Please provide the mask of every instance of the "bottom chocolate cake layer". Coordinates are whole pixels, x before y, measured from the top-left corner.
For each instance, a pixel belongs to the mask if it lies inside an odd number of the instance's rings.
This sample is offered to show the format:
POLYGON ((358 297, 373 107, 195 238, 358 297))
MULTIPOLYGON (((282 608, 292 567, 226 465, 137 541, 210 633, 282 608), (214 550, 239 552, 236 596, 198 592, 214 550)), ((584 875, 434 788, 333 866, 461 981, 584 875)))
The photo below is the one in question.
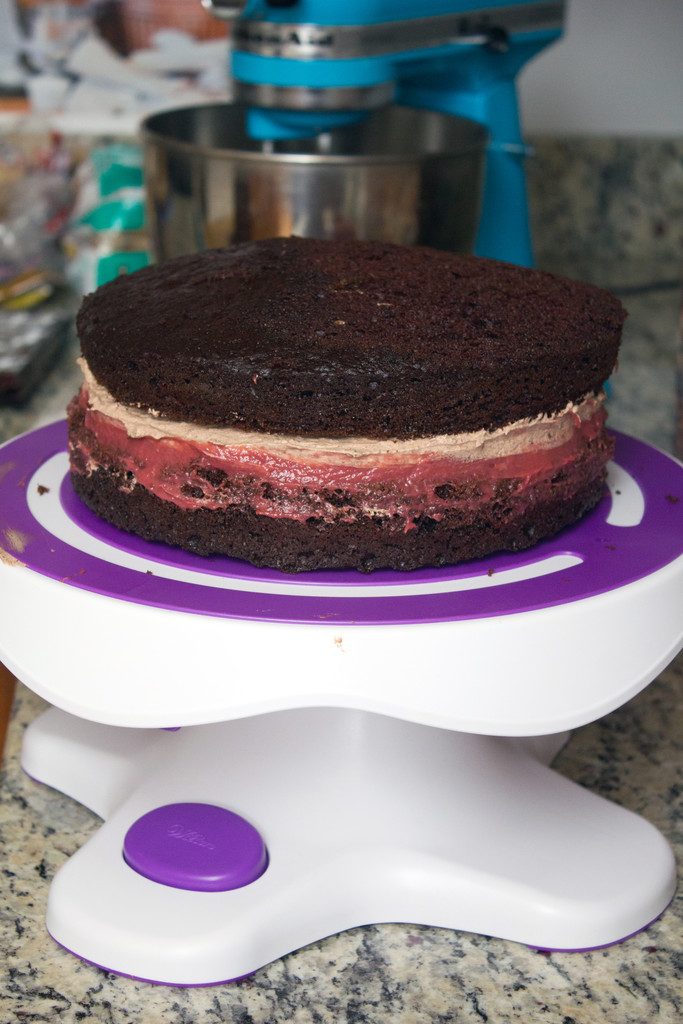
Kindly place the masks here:
POLYGON ((581 459, 550 480, 545 479, 525 490, 522 502, 504 489, 466 521, 456 512, 437 521, 425 516, 406 532, 403 519, 365 517, 353 523, 302 522, 258 515, 249 507, 232 506, 224 509, 183 509, 152 494, 137 483, 128 490, 123 476, 98 468, 89 475, 74 473, 71 480, 78 495, 101 518, 122 529, 149 540, 163 542, 202 555, 221 554, 290 573, 333 568, 351 568, 366 572, 381 569, 408 570, 454 564, 498 552, 524 550, 572 523, 597 504, 604 492, 603 471, 596 478, 594 460, 581 459))

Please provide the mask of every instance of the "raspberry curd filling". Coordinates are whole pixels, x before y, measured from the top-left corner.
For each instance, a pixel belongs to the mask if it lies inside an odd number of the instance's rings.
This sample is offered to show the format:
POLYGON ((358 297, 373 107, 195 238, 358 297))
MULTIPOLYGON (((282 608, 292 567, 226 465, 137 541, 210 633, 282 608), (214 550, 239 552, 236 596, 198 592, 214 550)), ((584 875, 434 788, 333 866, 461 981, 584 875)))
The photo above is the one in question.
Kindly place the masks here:
POLYGON ((514 500, 535 484, 563 476, 563 471, 581 461, 591 462, 591 474, 600 474, 613 449, 604 429, 603 397, 590 396, 556 414, 511 424, 497 431, 396 441, 351 438, 324 440, 204 428, 211 439, 200 440, 202 427, 167 422, 150 413, 118 405, 86 372, 86 383, 69 408, 72 472, 90 474, 101 468, 117 474, 123 490, 132 490, 137 483, 156 496, 185 510, 250 506, 257 515, 303 521, 315 518, 328 522, 353 522, 362 517, 403 517, 409 530, 421 516, 438 520, 454 509, 470 515, 500 493, 514 500))

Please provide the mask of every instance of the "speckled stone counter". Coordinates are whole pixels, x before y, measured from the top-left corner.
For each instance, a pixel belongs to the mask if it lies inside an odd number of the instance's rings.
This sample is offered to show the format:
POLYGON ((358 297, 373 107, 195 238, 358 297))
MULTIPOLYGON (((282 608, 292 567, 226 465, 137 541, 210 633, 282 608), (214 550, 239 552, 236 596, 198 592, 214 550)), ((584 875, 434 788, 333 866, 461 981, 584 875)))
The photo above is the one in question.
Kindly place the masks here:
POLYGON ((667 281, 680 283, 683 264, 683 138, 647 138, 551 137, 532 138, 532 154, 527 163, 532 227, 538 264, 543 268, 617 289, 667 281))
MULTIPOLYGON (((54 944, 44 929, 47 888, 57 868, 96 830, 99 820, 74 802, 24 776, 17 763, 23 730, 44 705, 38 698, 20 686, 0 786, 0 952, 0 1023, 95 1021, 102 1024, 261 1024, 290 1021, 302 1024, 399 1022, 403 1024, 440 1024, 464 1022, 574 1024, 673 1024, 683 1017, 683 892, 651 928, 616 947, 584 954, 542 954, 510 942, 437 929, 396 924, 365 927, 331 937, 288 956, 235 985, 201 989, 185 989, 138 984, 83 964, 54 944)), ((683 863, 683 744, 680 725, 683 702, 683 655, 647 690, 618 711, 576 732, 555 763, 558 770, 586 787, 645 816, 666 835, 683 863)), ((596 253, 589 277, 624 287, 622 297, 629 313, 618 373, 614 379, 610 411, 611 423, 671 451, 674 432, 674 369, 676 326, 680 297, 668 271, 642 274, 633 261, 612 281, 606 281, 596 253)), ((0 440, 60 416, 77 382, 73 342, 39 393, 24 410, 0 410, 0 440)), ((584 256, 569 244, 566 269, 584 256)), ((555 149, 544 154, 552 167, 555 149)))

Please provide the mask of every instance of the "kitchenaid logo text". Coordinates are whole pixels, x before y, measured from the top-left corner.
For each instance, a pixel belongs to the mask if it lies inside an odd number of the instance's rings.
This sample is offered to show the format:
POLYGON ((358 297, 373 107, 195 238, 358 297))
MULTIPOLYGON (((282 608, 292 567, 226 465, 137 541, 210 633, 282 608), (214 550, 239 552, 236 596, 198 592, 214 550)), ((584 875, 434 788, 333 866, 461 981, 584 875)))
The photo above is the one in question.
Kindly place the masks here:
POLYGON ((304 27, 296 28, 290 28, 285 31, 279 31, 269 26, 263 29, 238 24, 233 31, 233 36, 239 42, 251 45, 262 45, 275 47, 288 46, 315 47, 332 47, 334 43, 334 35, 329 32, 322 33, 313 29, 304 27))
POLYGON ((203 834, 194 830, 184 827, 178 824, 174 824, 168 828, 167 833, 171 837, 209 849, 215 849, 215 845, 207 840, 203 834))

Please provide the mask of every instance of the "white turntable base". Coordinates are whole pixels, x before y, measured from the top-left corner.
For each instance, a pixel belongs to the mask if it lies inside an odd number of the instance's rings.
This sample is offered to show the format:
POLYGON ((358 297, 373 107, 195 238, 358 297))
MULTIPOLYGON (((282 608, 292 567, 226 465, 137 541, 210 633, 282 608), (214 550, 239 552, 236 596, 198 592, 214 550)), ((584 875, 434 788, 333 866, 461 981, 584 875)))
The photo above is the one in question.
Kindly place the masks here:
POLYGON ((290 951, 347 928, 374 922, 422 923, 504 937, 542 948, 581 949, 616 942, 651 922, 669 903, 675 888, 675 864, 669 846, 657 830, 640 817, 590 793, 545 766, 565 741, 566 735, 522 739, 478 736, 418 725, 360 711, 333 709, 294 710, 171 732, 102 726, 50 709, 27 730, 22 761, 28 773, 70 795, 106 819, 106 823, 59 871, 50 890, 47 925, 52 937, 82 958, 123 974, 171 984, 204 984, 238 978, 290 951), (149 881, 127 865, 122 856, 123 837, 131 824, 149 809, 176 801, 198 801, 225 806, 247 818, 263 834, 271 861, 263 876, 244 888, 218 893, 192 892, 149 881))
MULTIPOLYGON (((537 550, 546 572, 533 583, 534 593, 565 595, 575 579, 589 581, 583 599, 518 602, 503 615, 489 612, 510 581, 503 571, 460 579, 363 584, 363 598, 395 601, 453 602, 462 590, 469 608, 487 587, 489 614, 410 617, 327 616, 338 597, 361 606, 359 586, 314 585, 316 618, 297 615, 303 584, 297 580, 246 580, 233 572, 218 578, 203 567, 192 572, 192 607, 158 605, 158 588, 186 591, 173 566, 123 551, 120 544, 81 529, 58 498, 65 465, 63 431, 59 424, 10 443, 1 486, 6 536, 23 536, 35 568, 0 560, 1 655, 7 666, 55 707, 28 728, 22 762, 28 773, 80 801, 105 819, 103 826, 57 874, 50 891, 47 922, 53 938, 82 958, 121 973, 169 984, 206 984, 240 977, 292 950, 355 925, 387 921, 429 924, 499 936, 542 948, 581 949, 613 943, 644 927, 664 910, 674 892, 674 860, 665 839, 646 821, 564 779, 547 767, 567 733, 619 706, 649 684, 681 647, 683 576, 679 490, 683 495, 683 473, 678 463, 632 439, 621 438, 624 465, 610 470, 611 500, 563 537, 561 566, 537 550), (196 892, 151 880, 128 866, 121 851, 128 828, 150 810, 178 803, 213 804, 241 815, 261 833, 270 862, 258 879, 228 892, 196 892), (206 595, 215 587, 239 615, 223 615, 206 595), (294 617, 265 622, 284 594, 294 617), (609 590, 594 588, 594 567, 612 580, 609 590), (614 574, 638 562, 638 572, 615 585, 614 574), (251 619, 242 614, 248 605, 266 611, 251 619), (213 614, 194 614, 209 601, 213 614)), ((519 561, 511 597, 526 592, 528 573, 542 571, 519 561)))

